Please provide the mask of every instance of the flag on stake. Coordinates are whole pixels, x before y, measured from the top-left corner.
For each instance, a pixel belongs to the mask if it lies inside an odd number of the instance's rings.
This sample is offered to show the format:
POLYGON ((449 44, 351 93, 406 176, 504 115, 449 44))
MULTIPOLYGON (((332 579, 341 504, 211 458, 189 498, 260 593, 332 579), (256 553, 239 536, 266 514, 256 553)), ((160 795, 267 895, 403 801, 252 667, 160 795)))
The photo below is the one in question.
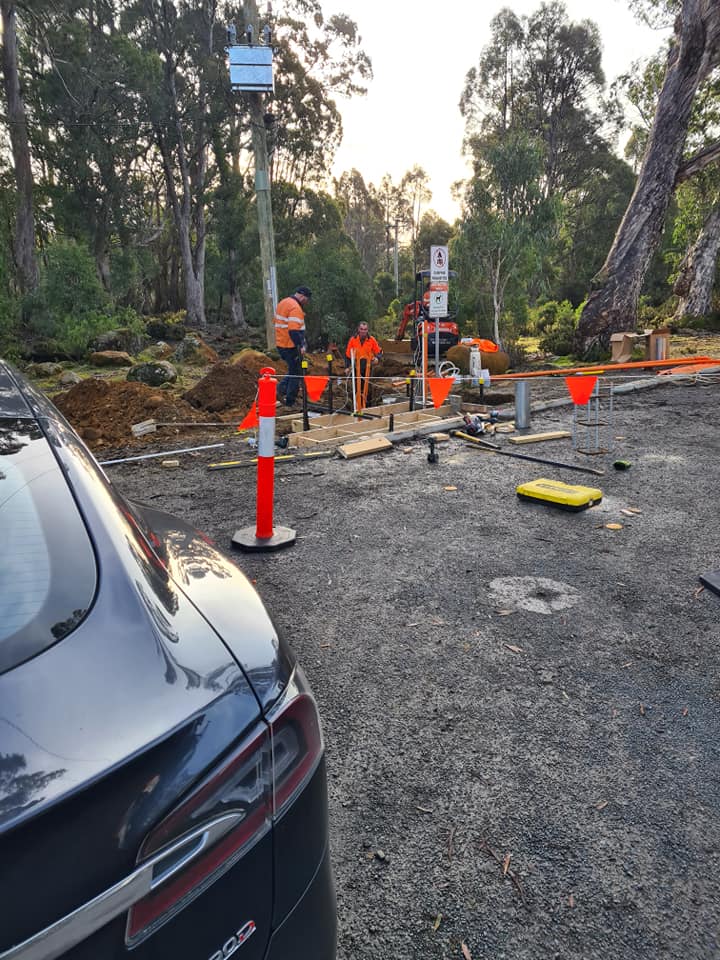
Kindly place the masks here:
POLYGON ((442 406, 446 400, 454 383, 454 377, 433 377, 428 379, 428 383, 433 400, 433 404, 435 408, 442 406))
POLYGON ((259 423, 257 408, 257 402, 254 401, 251 408, 237 428, 238 431, 258 427, 259 423))
POLYGON ((308 399, 313 402, 317 402, 320 398, 329 381, 328 376, 318 376, 306 375, 304 379, 305 387, 307 391, 308 399))
POLYGON ((587 404, 592 394, 598 379, 598 376, 591 376, 578 375, 565 377, 565 381, 572 400, 575 405, 583 406, 587 404))

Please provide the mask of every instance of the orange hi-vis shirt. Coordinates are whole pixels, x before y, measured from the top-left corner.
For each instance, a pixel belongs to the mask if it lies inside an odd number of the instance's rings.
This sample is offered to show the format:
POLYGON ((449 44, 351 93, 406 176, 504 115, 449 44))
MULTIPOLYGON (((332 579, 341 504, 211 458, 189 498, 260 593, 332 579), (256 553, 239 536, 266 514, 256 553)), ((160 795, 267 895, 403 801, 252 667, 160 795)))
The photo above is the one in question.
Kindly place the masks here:
POLYGON ((372 335, 368 335, 364 342, 361 342, 359 335, 356 335, 349 339, 346 350, 346 357, 351 358, 353 350, 355 353, 355 358, 364 360, 371 359, 376 356, 380 355, 382 351, 377 341, 372 335))
POLYGON ((305 334, 305 315, 301 305, 293 296, 285 298, 278 303, 275 315, 275 324, 276 346, 286 348, 293 348, 295 345, 290 335, 289 330, 299 331, 305 334))

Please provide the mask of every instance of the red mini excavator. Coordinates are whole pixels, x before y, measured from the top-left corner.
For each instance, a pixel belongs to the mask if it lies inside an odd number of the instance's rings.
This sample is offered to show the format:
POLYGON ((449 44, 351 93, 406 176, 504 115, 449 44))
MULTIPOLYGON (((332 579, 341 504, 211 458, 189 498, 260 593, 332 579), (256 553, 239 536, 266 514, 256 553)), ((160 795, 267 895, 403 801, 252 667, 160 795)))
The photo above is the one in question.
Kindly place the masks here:
MULTIPOLYGON (((459 342, 459 328, 455 321, 457 312, 449 309, 447 316, 439 318, 429 319, 429 290, 430 270, 417 271, 415 278, 415 295, 414 300, 406 304, 395 339, 402 340, 409 326, 413 353, 417 350, 419 339, 422 333, 422 322, 426 323, 426 330, 432 350, 435 342, 436 323, 438 328, 439 336, 440 353, 444 354, 459 342)), ((450 280, 456 278, 457 274, 453 271, 449 271, 450 280)))

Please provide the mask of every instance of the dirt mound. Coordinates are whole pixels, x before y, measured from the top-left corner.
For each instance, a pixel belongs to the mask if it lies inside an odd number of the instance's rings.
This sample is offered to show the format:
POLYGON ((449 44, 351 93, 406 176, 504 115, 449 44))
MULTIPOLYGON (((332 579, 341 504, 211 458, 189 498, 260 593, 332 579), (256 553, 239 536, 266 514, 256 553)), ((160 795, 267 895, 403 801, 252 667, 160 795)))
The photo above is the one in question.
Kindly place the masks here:
POLYGON ((118 382, 90 378, 55 396, 52 400, 85 440, 94 448, 125 445, 134 440, 130 426, 153 417, 157 422, 195 422, 207 419, 206 415, 201 415, 187 403, 167 393, 137 382, 118 382))
POLYGON ((403 378, 408 376, 409 372, 414 366, 412 356, 408 355, 407 361, 400 361, 393 358, 383 357, 378 367, 377 374, 383 376, 403 378))
POLYGON ((270 365, 269 359, 253 350, 243 351, 236 363, 216 363, 205 377, 183 395, 183 399, 194 408, 210 412, 219 412, 241 407, 249 407, 256 397, 259 368, 270 365), (245 353, 253 356, 244 357, 245 353))

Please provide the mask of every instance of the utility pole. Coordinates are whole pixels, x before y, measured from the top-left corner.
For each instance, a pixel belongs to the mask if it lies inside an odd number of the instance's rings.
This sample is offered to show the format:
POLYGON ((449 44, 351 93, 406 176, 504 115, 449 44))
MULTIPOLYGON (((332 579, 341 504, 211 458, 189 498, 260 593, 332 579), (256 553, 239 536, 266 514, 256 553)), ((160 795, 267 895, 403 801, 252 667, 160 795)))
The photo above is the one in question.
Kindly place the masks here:
POLYGON ((396 217, 394 221, 395 232, 394 233, 394 273, 396 298, 399 298, 399 261, 398 238, 399 218, 396 217))
MULTIPOLYGON (((252 141, 255 163, 255 178, 256 200, 262 271, 263 277, 263 294, 267 344, 269 349, 275 348, 275 312, 278 298, 273 223, 267 141, 262 92, 249 92, 252 141)), ((260 21, 256 0, 245 0, 244 7, 246 27, 253 30, 249 35, 254 43, 259 43, 261 35, 260 21)))

